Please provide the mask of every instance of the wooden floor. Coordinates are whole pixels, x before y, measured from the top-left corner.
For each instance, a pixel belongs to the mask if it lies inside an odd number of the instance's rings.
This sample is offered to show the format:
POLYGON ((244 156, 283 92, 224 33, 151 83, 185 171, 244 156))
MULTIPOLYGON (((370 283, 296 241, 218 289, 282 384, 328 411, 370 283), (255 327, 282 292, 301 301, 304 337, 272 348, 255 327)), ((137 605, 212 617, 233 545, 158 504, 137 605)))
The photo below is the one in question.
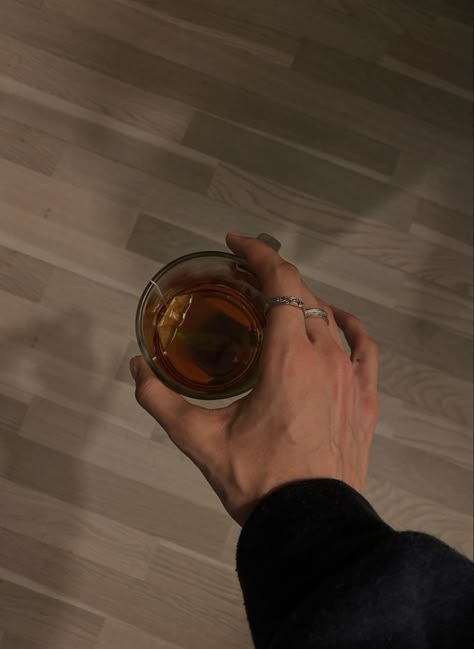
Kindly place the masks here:
POLYGON ((223 249, 223 235, 230 229, 254 235, 264 230, 281 239, 285 256, 297 264, 317 294, 359 315, 381 347, 381 418, 374 444, 367 496, 393 526, 432 532, 472 557, 472 51, 472 0, 77 0, 0 0, 0 649, 250 649, 251 644, 234 569, 235 542, 238 533, 195 468, 174 449, 158 426, 136 405, 126 363, 135 350, 133 322, 137 298, 150 275, 175 256, 201 249, 223 249))

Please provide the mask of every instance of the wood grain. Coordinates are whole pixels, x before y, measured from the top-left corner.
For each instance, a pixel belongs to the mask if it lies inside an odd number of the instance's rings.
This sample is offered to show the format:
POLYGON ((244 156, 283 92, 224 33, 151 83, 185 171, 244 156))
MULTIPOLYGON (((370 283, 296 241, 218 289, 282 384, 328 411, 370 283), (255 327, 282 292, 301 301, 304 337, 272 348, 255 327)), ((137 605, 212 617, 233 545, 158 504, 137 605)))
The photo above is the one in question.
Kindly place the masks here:
POLYGON ((157 543, 153 537, 116 522, 107 517, 101 516, 43 494, 37 490, 28 489, 7 480, 0 479, 0 505, 2 512, 2 527, 9 530, 43 542, 60 549, 64 549, 78 556, 83 557, 102 565, 110 567, 129 576, 143 578, 147 575, 157 543))
POLYGON ((80 609, 68 605, 28 590, 8 581, 0 581, 0 625, 7 633, 7 646, 15 646, 8 638, 8 634, 11 630, 14 634, 20 632, 22 640, 27 643, 30 641, 34 642, 39 636, 43 643, 48 642, 48 646, 52 649, 61 649, 66 645, 72 649, 93 649, 103 623, 103 619, 80 609))
POLYGON ((6 87, 12 88, 12 80, 20 86, 19 96, 32 96, 43 99, 48 106, 60 106, 62 110, 73 114, 87 116, 98 123, 108 124, 113 123, 125 124, 173 140, 180 137, 188 124, 192 109, 177 101, 149 92, 68 60, 0 34, 0 69, 6 87))
POLYGON ((162 221, 144 213, 140 213, 127 245, 127 249, 146 257, 156 260, 161 263, 165 260, 170 261, 178 256, 191 253, 197 250, 209 250, 226 251, 226 246, 222 243, 218 243, 194 234, 190 231, 162 221))
POLYGON ((13 249, 24 254, 33 254, 35 258, 52 260, 56 266, 72 273, 76 273, 124 292, 139 295, 149 279, 156 271, 156 266, 147 259, 140 258, 130 252, 122 250, 106 242, 79 233, 64 226, 45 220, 11 205, 2 210, 0 205, 0 226, 5 240, 13 249))
MULTIPOLYGON (((374 207, 366 218, 358 217, 351 209, 345 210, 334 204, 295 190, 295 189, 228 165, 219 165, 207 194, 220 203, 242 209, 266 220, 271 228, 280 228, 282 224, 291 229, 296 237, 303 239, 312 233, 316 235, 318 249, 335 243, 346 251, 371 259, 381 264, 401 270, 407 274, 454 291, 469 294, 471 289, 471 264, 472 248, 469 237, 472 227, 471 219, 424 199, 418 202, 410 234, 398 230, 399 218, 387 224, 386 203, 374 207), (418 223, 450 234, 458 240, 468 243, 454 252, 435 239, 429 243, 415 235, 412 228, 418 223)), ((395 193, 390 199, 394 211, 402 208, 397 206, 398 199, 395 193)))
POLYGON ((416 406, 432 416, 438 416, 465 427, 472 427, 472 402, 469 397, 471 390, 470 382, 461 380, 446 373, 441 369, 437 369, 427 363, 417 362, 404 355, 403 351, 397 352, 385 346, 380 346, 380 371, 379 378, 381 390, 387 395, 398 398, 405 402, 416 406))
POLYGON ((0 385, 6 384, 13 390, 40 396, 47 399, 52 399, 65 406, 70 406, 88 414, 104 412, 105 418, 109 421, 149 437, 155 426, 155 422, 137 404, 132 390, 127 385, 81 368, 51 355, 23 345, 2 342, 0 349, 2 356, 2 364, 0 368, 0 385))
POLYGON ((91 463, 115 474, 143 484, 222 513, 222 506, 204 478, 194 465, 178 451, 173 444, 164 444, 155 442, 144 436, 107 421, 98 416, 84 413, 48 400, 36 399, 29 409, 20 429, 21 436, 82 461, 91 463))
POLYGON ((408 195, 396 195, 396 206, 391 204, 390 197, 395 194, 393 188, 387 183, 358 173, 271 139, 204 114, 198 113, 193 118, 183 140, 186 145, 250 172, 290 186, 326 201, 332 202, 341 207, 349 209, 362 216, 368 216, 379 206, 384 205, 385 220, 401 229, 406 228, 406 224, 412 220, 416 206, 416 200, 408 195))
MULTIPOLYGON (((46 138, 51 136, 53 142, 67 142, 99 154, 108 159, 122 161, 128 165, 182 186, 201 192, 206 190, 214 170, 213 160, 199 159, 181 146, 164 141, 160 137, 144 134, 140 131, 121 127, 117 130, 113 125, 98 124, 89 119, 67 114, 60 110, 55 110, 32 101, 0 91, 0 115, 6 115, 6 121, 12 116, 16 120, 14 124, 24 124, 37 130, 36 137, 46 138)), ((51 170, 55 169, 57 158, 51 161, 51 170)), ((37 170, 45 173, 50 169, 46 168, 37 170)))
POLYGON ((96 645, 96 649, 129 649, 132 647, 135 649, 184 649, 173 643, 169 642, 151 635, 119 620, 111 618, 107 618, 96 645))
POLYGON ((209 639, 208 649, 221 649, 224 643, 230 649, 242 649, 242 634, 230 633, 221 620, 211 617, 203 619, 199 609, 199 602, 194 602, 193 608, 186 611, 188 624, 182 626, 176 623, 183 617, 183 607, 178 595, 180 586, 174 581, 172 592, 158 584, 153 585, 126 576, 83 559, 75 557, 44 544, 0 528, 0 565, 5 565, 22 575, 63 592, 62 576, 64 569, 68 566, 67 592, 85 605, 92 606, 102 612, 171 642, 195 649, 201 649, 201 635, 209 639))
POLYGON ((314 42, 304 40, 297 53, 293 66, 296 71, 310 76, 318 81, 360 94, 374 102, 427 122, 457 135, 469 137, 472 114, 472 104, 466 100, 429 85, 424 85, 401 74, 332 50, 314 42))
POLYGON ((188 501, 130 479, 118 476, 106 470, 42 446, 24 438, 6 433, 2 439, 3 454, 6 458, 1 474, 9 480, 103 516, 107 516, 118 523, 126 524, 138 531, 164 538, 210 556, 220 548, 228 528, 228 521, 224 515, 196 505, 191 506, 188 501), (172 515, 178 507, 181 514, 178 518, 172 515))
POLYGON ((141 11, 150 15, 193 31, 202 32, 244 51, 252 53, 264 59, 283 65, 291 65, 298 42, 285 30, 276 30, 256 22, 248 20, 237 15, 238 5, 233 7, 231 11, 223 11, 223 6, 214 2, 201 2, 198 6, 191 0, 176 3, 171 0, 119 0, 120 3, 141 11))
POLYGON ((121 360, 127 345, 127 338, 97 325, 93 313, 80 313, 78 301, 76 312, 69 315, 43 305, 37 305, 27 300, 6 294, 0 293, 0 300, 5 310, 0 321, 0 332, 5 343, 21 344, 91 371, 97 374, 112 377, 117 373, 121 360))
MULTIPOLYGON (((433 415, 422 407, 405 402, 400 399, 382 392, 379 397, 381 416, 377 429, 378 434, 391 440, 400 442, 405 446, 419 449, 472 471, 472 450, 473 444, 470 425, 460 424, 443 416, 433 415)), ((418 493, 414 488, 412 493, 418 493)))
POLYGON ((0 159, 0 201, 64 226, 73 228, 83 233, 119 246, 126 243, 136 220, 136 214, 133 208, 108 199, 100 194, 77 188, 72 185, 30 170, 22 166, 0 159), (26 185, 30 191, 23 191, 26 185))
POLYGON ((42 132, 14 120, 0 117, 0 154, 3 158, 48 175, 54 171, 64 145, 61 141, 42 132))
POLYGON ((53 266, 36 258, 21 253, 8 247, 0 246, 0 288, 4 291, 20 296, 32 301, 38 301, 41 297, 46 285, 50 278, 54 270, 53 266))
POLYGON ((465 469, 436 457, 432 454, 413 448, 409 449, 404 445, 380 436, 376 436, 371 451, 371 467, 369 471, 369 476, 385 481, 439 503, 455 511, 465 514, 470 515, 472 511, 472 494, 470 487, 472 480, 472 471, 465 469), (403 473, 399 470, 403 466, 403 473))

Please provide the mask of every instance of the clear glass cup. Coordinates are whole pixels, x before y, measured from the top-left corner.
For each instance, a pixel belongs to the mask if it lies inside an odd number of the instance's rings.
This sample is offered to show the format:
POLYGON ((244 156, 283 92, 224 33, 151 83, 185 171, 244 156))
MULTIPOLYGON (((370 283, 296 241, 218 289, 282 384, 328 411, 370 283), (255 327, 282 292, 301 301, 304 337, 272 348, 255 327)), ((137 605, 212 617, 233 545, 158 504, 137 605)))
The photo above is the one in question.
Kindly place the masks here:
MULTIPOLYGON (((174 260, 161 269, 148 283, 139 301, 136 317, 136 334, 140 349, 149 366, 159 379, 176 392, 195 399, 220 399, 237 396, 251 389, 256 381, 265 323, 265 300, 261 292, 257 278, 249 271, 245 261, 230 253, 205 251, 187 255, 174 260)), ((279 249, 279 243, 267 234, 258 236, 273 248, 279 249)))

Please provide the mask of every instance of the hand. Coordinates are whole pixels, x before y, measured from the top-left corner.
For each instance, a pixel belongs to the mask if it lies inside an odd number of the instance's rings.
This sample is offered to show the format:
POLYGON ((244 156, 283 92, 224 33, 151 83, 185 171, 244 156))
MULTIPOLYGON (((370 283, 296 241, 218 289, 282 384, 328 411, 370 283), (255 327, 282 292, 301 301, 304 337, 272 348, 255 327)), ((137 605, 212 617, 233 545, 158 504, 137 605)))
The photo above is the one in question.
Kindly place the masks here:
POLYGON ((296 268, 259 240, 228 234, 227 244, 235 254, 246 259, 250 268, 259 279, 265 296, 292 295, 302 298, 306 307, 322 307, 328 311, 329 326, 320 318, 305 319, 302 310, 291 306, 275 306, 268 313, 258 382, 252 392, 225 408, 210 410, 193 405, 164 386, 153 374, 142 357, 131 359, 131 372, 135 379, 137 400, 164 428, 172 440, 201 470, 229 513, 239 524, 243 524, 260 500, 271 491, 286 483, 308 478, 337 478, 362 492, 366 478, 370 445, 378 416, 377 379, 378 369, 377 348, 357 318, 335 307, 331 308, 312 295, 296 268), (352 352, 350 360, 342 346, 338 326, 343 330, 352 352))

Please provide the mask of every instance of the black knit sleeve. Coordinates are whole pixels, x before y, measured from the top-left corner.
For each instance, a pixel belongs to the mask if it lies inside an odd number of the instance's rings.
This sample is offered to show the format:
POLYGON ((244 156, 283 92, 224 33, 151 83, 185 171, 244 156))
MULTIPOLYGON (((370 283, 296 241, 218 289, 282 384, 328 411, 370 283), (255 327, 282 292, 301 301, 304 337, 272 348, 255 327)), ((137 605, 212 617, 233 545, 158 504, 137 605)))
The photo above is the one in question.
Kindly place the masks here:
POLYGON ((472 639, 472 565, 470 561, 433 537, 415 532, 396 532, 385 523, 363 497, 347 485, 336 480, 320 479, 289 484, 272 493, 259 505, 243 528, 237 550, 237 568, 256 649, 392 649, 470 648, 472 639))

